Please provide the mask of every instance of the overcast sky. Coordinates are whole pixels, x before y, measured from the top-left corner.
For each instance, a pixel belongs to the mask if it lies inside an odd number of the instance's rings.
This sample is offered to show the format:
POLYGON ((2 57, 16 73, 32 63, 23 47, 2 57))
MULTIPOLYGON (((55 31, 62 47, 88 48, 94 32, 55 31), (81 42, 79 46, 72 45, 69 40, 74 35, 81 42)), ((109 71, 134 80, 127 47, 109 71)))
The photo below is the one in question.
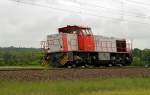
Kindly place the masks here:
POLYGON ((10 0, 0 0, 0 47, 16 46, 17 47, 40 47, 40 41, 44 40, 46 39, 46 35, 50 34, 54 34, 58 33, 57 28, 68 25, 77 25, 90 26, 92 29, 94 34, 99 35, 110 36, 122 38, 127 38, 133 40, 133 46, 141 49, 146 48, 150 48, 150 1, 148 0, 92 0, 19 0, 25 2, 33 1, 31 5, 19 3, 14 2, 10 0), (36 4, 41 6, 32 6, 36 4))

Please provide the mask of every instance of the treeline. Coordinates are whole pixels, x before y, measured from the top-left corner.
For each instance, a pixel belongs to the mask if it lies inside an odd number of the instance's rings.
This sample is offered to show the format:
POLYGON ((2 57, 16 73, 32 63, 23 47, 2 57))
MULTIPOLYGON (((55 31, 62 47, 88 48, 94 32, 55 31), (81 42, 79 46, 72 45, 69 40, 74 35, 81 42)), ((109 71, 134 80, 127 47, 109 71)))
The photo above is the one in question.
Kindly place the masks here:
POLYGON ((21 48, 9 47, 7 48, 0 48, 0 66, 14 66, 19 65, 19 66, 23 65, 21 66, 32 65, 40 65, 42 56, 42 53, 40 49, 30 48, 21 48))
MULTIPOLYGON (((0 48, 0 66, 16 66, 16 65, 18 66, 39 65, 41 64, 42 57, 43 55, 40 49, 32 48, 21 48, 9 47, 7 48, 0 48)), ((146 49, 142 50, 137 48, 135 48, 132 53, 133 53, 133 61, 132 65, 141 66, 145 65, 146 64, 150 64, 150 49, 146 49)))
POLYGON ((150 49, 145 49, 143 50, 136 48, 133 50, 133 61, 132 65, 141 66, 148 64, 150 65, 150 49))

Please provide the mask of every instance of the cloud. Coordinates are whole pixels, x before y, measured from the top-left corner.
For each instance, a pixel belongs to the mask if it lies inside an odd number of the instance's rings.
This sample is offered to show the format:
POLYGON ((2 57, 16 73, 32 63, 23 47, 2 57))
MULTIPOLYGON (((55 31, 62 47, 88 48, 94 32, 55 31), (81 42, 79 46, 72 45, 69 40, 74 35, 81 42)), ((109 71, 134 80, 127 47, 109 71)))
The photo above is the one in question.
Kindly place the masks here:
MULTIPOLYGON (((101 5, 107 7, 107 9, 106 10, 99 8, 101 7, 96 7, 96 6, 101 4, 97 1, 84 0, 82 1, 78 0, 74 1, 75 0, 68 1, 70 0, 64 0, 60 2, 59 0, 46 0, 48 6, 50 5, 54 7, 52 8, 45 8, 23 4, 16 3, 9 1, 5 0, 1 0, 0 3, 0 46, 11 46, 32 47, 40 47, 40 41, 45 39, 47 34, 56 34, 57 32, 57 28, 62 27, 68 25, 79 25, 88 26, 92 27, 93 33, 97 35, 112 36, 114 37, 134 39, 134 47, 143 48, 150 48, 150 44, 146 44, 150 41, 150 34, 149 30, 150 30, 149 24, 138 23, 131 21, 134 20, 139 20, 139 22, 145 21, 148 22, 148 19, 144 20, 133 16, 134 17, 129 17, 125 16, 123 21, 120 15, 113 15, 121 12, 117 10, 122 6, 119 5, 120 3, 116 1, 112 3, 112 1, 108 3, 108 1, 104 0, 102 0, 101 5), (120 18, 118 20, 111 18, 112 17, 116 17, 120 18), (114 9, 111 8, 110 4, 114 5, 114 9), (68 2, 65 6, 64 2, 68 2), (65 10, 70 10, 66 13, 65 10), (93 14, 98 16, 89 15, 93 14), (126 21, 127 18, 130 21, 126 21), (90 7, 90 4, 94 4, 92 5, 90 7), (108 10, 109 8, 113 10, 108 10), (64 10, 59 10, 59 9, 63 9, 64 10), (94 8, 95 3, 96 5, 94 8)), ((132 4, 128 4, 130 5, 124 7, 126 7, 126 13, 129 13, 130 9, 132 9, 132 12, 135 11, 138 13, 135 15, 146 16, 150 13, 144 10, 142 12, 142 7, 135 6, 135 8, 134 9, 132 4)), ((41 4, 45 4, 43 0, 40 0, 41 4)), ((34 0, 34 2, 40 1, 38 0, 34 0)))

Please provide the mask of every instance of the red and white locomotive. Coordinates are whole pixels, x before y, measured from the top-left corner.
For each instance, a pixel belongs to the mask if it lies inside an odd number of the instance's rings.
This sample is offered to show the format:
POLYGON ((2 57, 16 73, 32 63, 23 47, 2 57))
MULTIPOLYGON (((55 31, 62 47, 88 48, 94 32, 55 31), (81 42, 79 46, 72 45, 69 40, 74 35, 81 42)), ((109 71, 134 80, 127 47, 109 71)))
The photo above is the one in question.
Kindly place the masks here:
POLYGON ((104 65, 109 66, 118 65, 123 66, 128 65, 132 63, 132 44, 131 42, 126 40, 127 39, 123 39, 111 37, 106 37, 92 34, 91 28, 87 27, 76 26, 72 26, 68 25, 67 27, 58 28, 59 34, 48 35, 47 37, 47 41, 42 41, 41 45, 44 52, 44 60, 48 62, 50 65, 58 67, 65 66, 73 67, 80 66, 99 66, 104 65))

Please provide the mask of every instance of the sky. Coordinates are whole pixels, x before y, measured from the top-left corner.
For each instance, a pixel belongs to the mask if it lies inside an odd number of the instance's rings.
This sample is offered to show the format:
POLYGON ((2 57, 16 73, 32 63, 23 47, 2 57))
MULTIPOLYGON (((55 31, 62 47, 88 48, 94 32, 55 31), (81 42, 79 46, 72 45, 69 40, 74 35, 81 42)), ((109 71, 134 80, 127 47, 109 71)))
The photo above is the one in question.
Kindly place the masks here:
POLYGON ((40 41, 46 40, 46 36, 52 34, 56 34, 58 33, 57 29, 64 26, 69 25, 73 25, 88 26, 92 28, 93 34, 107 36, 112 37, 125 38, 129 39, 133 41, 133 47, 142 49, 146 48, 150 48, 150 43, 149 45, 150 39, 150 1, 148 0, 91 0, 17 0, 24 3, 18 3, 13 0, 0 0, 0 47, 7 47, 11 46, 20 47, 33 47, 40 48, 40 41))

